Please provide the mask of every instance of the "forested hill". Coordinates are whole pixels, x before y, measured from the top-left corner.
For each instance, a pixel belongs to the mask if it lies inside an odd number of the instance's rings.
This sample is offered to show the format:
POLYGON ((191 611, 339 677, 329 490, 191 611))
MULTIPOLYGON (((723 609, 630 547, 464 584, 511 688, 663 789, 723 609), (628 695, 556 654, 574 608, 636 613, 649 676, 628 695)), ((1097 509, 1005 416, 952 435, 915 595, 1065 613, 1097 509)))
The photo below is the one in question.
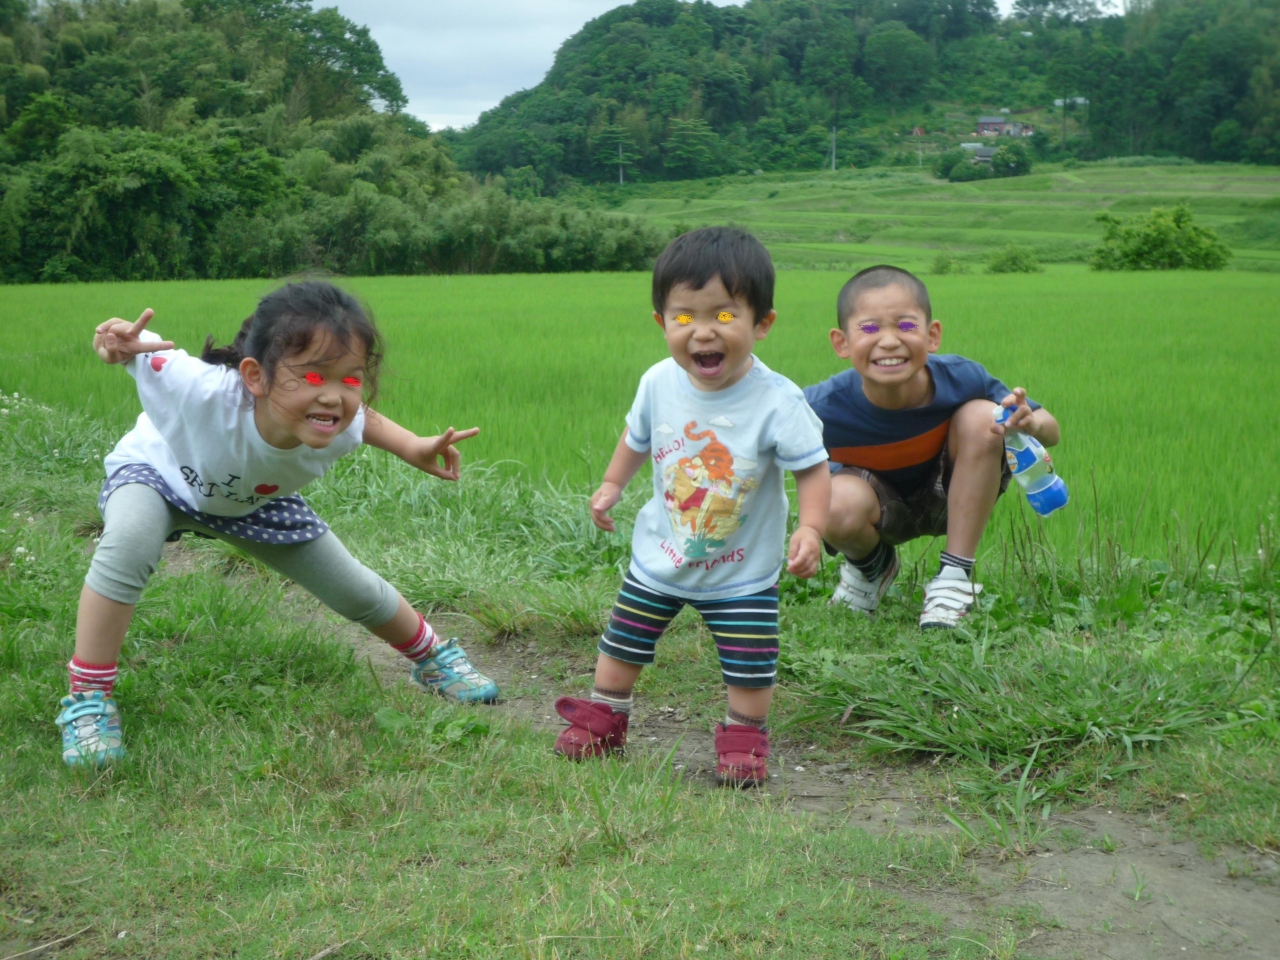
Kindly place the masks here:
POLYGON ((464 168, 541 181, 553 189, 575 181, 617 180, 619 166, 638 179, 697 177, 740 170, 819 167, 829 151, 831 126, 839 128, 839 155, 861 165, 894 148, 895 140, 921 127, 938 142, 972 138, 977 115, 1003 108, 1039 122, 1035 145, 1041 153, 1092 157, 1168 152, 1199 159, 1280 164, 1280 2, 1271 0, 1133 0, 1126 15, 1103 16, 1090 0, 1020 0, 1011 18, 999 19, 993 0, 750 0, 741 8, 675 0, 640 0, 600 16, 562 46, 548 75, 536 88, 511 95, 464 132, 447 134, 464 168), (1060 120, 1052 103, 1088 99, 1060 120))
POLYGON ((405 96, 366 28, 303 0, 0 0, 0 282, 152 278, 274 276, 314 267, 350 274, 635 268, 644 266, 665 238, 627 218, 519 199, 459 172, 444 143, 418 121, 400 112, 405 96))

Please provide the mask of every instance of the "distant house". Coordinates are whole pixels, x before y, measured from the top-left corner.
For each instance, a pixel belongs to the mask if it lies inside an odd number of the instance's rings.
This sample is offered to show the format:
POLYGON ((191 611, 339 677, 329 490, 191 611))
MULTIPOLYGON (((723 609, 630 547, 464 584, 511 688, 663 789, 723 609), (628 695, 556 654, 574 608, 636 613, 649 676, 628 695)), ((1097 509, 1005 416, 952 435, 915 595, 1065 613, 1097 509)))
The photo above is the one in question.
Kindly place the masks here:
POLYGON ((973 163, 985 163, 990 164, 993 156, 996 152, 996 148, 986 147, 981 147, 973 152, 973 163))
POLYGON ((976 134, 982 136, 1017 136, 1028 137, 1035 133, 1033 125, 1012 121, 1006 117, 998 116, 981 116, 978 120, 976 134))

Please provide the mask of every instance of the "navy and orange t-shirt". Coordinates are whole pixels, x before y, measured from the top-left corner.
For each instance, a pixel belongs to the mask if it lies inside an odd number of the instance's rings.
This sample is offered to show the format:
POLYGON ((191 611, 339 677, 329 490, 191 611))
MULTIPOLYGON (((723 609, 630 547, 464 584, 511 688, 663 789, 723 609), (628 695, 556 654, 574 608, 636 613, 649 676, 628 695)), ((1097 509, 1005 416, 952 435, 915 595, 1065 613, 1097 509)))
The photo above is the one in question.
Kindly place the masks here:
MULTIPOLYGON (((957 355, 930 355, 926 363, 933 380, 934 398, 924 406, 893 411, 874 405, 863 392, 861 375, 851 368, 804 390, 806 400, 823 423, 824 442, 834 469, 836 464, 863 468, 877 474, 904 496, 910 496, 928 480, 936 459, 946 443, 952 416, 958 407, 971 400, 984 398, 998 404, 1011 392, 1004 383, 992 376, 981 364, 957 355)), ((1028 400, 1034 410, 1040 405, 1028 400)))

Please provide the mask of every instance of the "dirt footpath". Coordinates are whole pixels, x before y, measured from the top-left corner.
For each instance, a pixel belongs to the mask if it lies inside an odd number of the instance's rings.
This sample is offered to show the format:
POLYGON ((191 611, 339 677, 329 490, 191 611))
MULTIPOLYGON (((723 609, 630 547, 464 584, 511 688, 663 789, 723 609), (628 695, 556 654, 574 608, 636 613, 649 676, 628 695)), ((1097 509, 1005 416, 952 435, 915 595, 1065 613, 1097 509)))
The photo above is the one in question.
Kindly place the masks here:
MULTIPOLYGON (((1021 934, 1017 956, 1118 959, 1235 957, 1280 960, 1280 855, 1275 851, 1239 851, 1230 857, 1204 858, 1192 842, 1174 842, 1158 814, 1141 818, 1101 807, 1054 816, 1053 827, 1079 839, 1081 845, 1004 862, 985 854, 968 858, 978 881, 976 892, 944 892, 927 895, 928 906, 962 924, 973 918, 1018 914, 1037 920, 1030 933, 1021 934)), ((837 818, 873 833, 956 834, 932 798, 917 794, 917 779, 908 767, 851 763, 806 763, 807 746, 786 740, 775 744, 770 785, 757 793, 800 815, 837 818)), ((548 750, 562 723, 551 709, 561 684, 546 676, 551 659, 565 660, 527 643, 490 644, 474 622, 463 616, 436 615, 431 620, 441 634, 461 637, 475 666, 498 681, 505 699, 494 708, 546 729, 548 750)), ((629 749, 665 753, 675 745, 674 763, 688 781, 708 789, 721 789, 712 777, 716 761, 712 734, 702 721, 687 719, 673 706, 639 704, 630 726, 629 749)), ((316 622, 350 645, 389 682, 408 678, 404 661, 377 639, 316 609, 316 622)), ((572 672, 589 673, 594 662, 594 651, 587 648, 572 672)))

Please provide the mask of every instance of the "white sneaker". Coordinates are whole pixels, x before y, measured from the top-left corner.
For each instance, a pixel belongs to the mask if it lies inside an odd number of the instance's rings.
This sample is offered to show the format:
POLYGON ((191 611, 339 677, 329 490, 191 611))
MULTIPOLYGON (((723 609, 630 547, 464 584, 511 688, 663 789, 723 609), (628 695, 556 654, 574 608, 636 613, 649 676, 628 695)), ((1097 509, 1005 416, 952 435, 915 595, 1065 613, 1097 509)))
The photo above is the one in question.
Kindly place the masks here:
POLYGON ((834 591, 830 601, 831 605, 842 604, 852 610, 862 612, 870 616, 877 610, 881 600, 894 581, 900 569, 898 557, 895 550, 889 567, 875 580, 869 579, 855 566, 847 558, 843 559, 840 570, 840 581, 834 591))
POLYGON ((923 610, 919 622, 921 629, 950 629, 956 627, 962 618, 969 613, 982 589, 982 585, 971 582, 963 569, 948 565, 943 567, 940 573, 926 585, 923 610))

